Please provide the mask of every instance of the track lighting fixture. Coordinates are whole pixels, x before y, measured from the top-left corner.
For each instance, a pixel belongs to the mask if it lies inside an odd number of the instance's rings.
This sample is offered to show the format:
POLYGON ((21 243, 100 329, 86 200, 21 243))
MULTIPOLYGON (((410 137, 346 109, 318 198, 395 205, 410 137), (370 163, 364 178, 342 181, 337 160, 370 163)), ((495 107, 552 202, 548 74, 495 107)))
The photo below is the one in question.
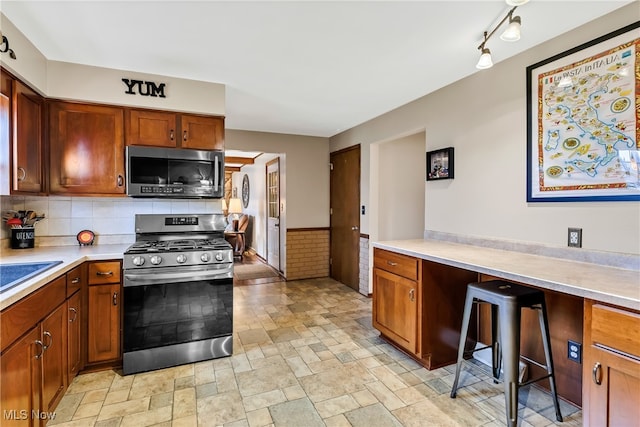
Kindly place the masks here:
POLYGON ((521 17, 513 15, 518 6, 522 5, 528 2, 530 0, 506 0, 506 3, 512 7, 498 24, 489 32, 485 31, 483 41, 478 47, 481 53, 481 55, 475 68, 482 69, 490 68, 493 64, 490 51, 486 46, 486 44, 491 37, 504 23, 508 21, 508 25, 504 32, 500 36, 501 39, 505 41, 516 41, 520 39, 521 17))
POLYGON ((0 53, 7 53, 8 51, 10 58, 15 60, 17 58, 14 52, 9 46, 9 42, 6 36, 4 36, 1 31, 0 34, 0 41, 1 39, 0 48, 0 53))

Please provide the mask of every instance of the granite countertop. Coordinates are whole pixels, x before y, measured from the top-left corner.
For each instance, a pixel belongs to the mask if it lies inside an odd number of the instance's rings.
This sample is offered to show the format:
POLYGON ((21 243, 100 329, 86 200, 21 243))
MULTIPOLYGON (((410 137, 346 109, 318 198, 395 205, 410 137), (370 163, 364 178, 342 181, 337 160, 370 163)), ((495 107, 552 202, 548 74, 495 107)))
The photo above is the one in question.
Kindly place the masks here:
POLYGON ((61 263, 20 284, 0 293, 0 311, 48 283, 52 280, 64 274, 68 271, 86 261, 117 259, 122 259, 124 252, 131 244, 113 244, 115 245, 77 246, 66 246, 38 247, 31 249, 22 249, 18 250, 4 249, 1 254, 0 263, 4 264, 34 262, 62 261, 61 263))
POLYGON ((372 246, 427 260, 457 267, 555 291, 612 304, 631 309, 640 310, 640 271, 632 269, 616 268, 593 263, 568 260, 520 252, 443 241, 418 239, 376 242, 372 242, 372 246))

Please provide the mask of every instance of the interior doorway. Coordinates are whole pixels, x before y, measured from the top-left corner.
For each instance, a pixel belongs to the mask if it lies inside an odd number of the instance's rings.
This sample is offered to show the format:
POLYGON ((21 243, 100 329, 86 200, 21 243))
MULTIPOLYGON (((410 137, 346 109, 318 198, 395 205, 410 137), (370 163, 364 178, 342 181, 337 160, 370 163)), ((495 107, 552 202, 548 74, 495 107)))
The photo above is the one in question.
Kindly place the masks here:
POLYGON ((359 287, 359 253, 360 231, 360 145, 358 145, 331 153, 330 204, 331 211, 330 220, 330 273, 332 278, 358 291, 359 287))
POLYGON ((267 224, 267 263, 278 271, 282 271, 280 263, 280 215, 281 211, 280 206, 280 182, 279 159, 278 157, 267 163, 266 168, 267 224))

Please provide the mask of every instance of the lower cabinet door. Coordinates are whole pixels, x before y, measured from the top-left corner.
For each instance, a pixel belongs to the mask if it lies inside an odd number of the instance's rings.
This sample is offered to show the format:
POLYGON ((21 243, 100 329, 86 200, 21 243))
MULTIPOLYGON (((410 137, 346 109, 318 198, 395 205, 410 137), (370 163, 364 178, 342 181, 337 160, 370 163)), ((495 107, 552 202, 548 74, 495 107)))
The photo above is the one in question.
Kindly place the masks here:
POLYGON ((81 346, 81 293, 80 290, 67 299, 67 363, 68 367, 67 372, 67 383, 70 384, 72 380, 77 374, 81 368, 82 359, 81 346))
POLYGON ((53 411, 64 393, 66 386, 67 371, 66 346, 67 321, 66 308, 66 304, 62 304, 42 321, 42 339, 44 351, 42 358, 42 397, 43 407, 45 411, 53 411))
POLYGON ((114 284, 92 285, 88 287, 88 346, 87 363, 96 363, 119 359, 121 354, 120 345, 120 307, 121 297, 120 292, 121 284, 114 284))
POLYGON ((585 355, 585 362, 583 374, 586 407, 584 409, 584 425, 593 427, 608 426, 614 427, 621 426, 637 426, 640 419, 640 360, 600 348, 592 345, 585 355))
POLYGON ((417 354, 418 289, 416 282, 374 267, 373 274, 374 291, 373 296, 373 322, 375 327, 388 337, 412 353, 417 354))
POLYGON ((0 356, 0 413, 2 417, 0 424, 4 427, 32 427, 40 425, 37 417, 33 417, 33 413, 39 413, 41 409, 40 402, 41 358, 43 354, 43 349, 40 339, 40 326, 38 325, 17 341, 0 356))

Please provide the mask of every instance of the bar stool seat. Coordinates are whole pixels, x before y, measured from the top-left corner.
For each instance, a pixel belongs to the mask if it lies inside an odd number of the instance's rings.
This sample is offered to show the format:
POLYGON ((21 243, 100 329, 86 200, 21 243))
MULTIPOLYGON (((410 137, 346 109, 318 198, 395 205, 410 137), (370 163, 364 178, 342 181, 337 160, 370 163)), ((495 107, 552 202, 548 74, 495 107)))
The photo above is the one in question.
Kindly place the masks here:
POLYGON ((465 354, 469 355, 477 350, 465 351, 465 346, 473 303, 484 302, 492 305, 492 345, 493 374, 495 380, 499 379, 501 363, 503 366, 507 425, 516 427, 518 415, 518 389, 525 385, 548 378, 554 403, 557 421, 562 422, 562 418, 557 396, 544 292, 536 289, 500 280, 489 281, 469 284, 467 288, 458 353, 455 377, 451 393, 451 398, 455 398, 457 393, 459 376, 465 354), (545 365, 529 359, 526 360, 547 370, 547 375, 523 383, 519 383, 520 338, 521 308, 537 309, 546 363, 545 365))

